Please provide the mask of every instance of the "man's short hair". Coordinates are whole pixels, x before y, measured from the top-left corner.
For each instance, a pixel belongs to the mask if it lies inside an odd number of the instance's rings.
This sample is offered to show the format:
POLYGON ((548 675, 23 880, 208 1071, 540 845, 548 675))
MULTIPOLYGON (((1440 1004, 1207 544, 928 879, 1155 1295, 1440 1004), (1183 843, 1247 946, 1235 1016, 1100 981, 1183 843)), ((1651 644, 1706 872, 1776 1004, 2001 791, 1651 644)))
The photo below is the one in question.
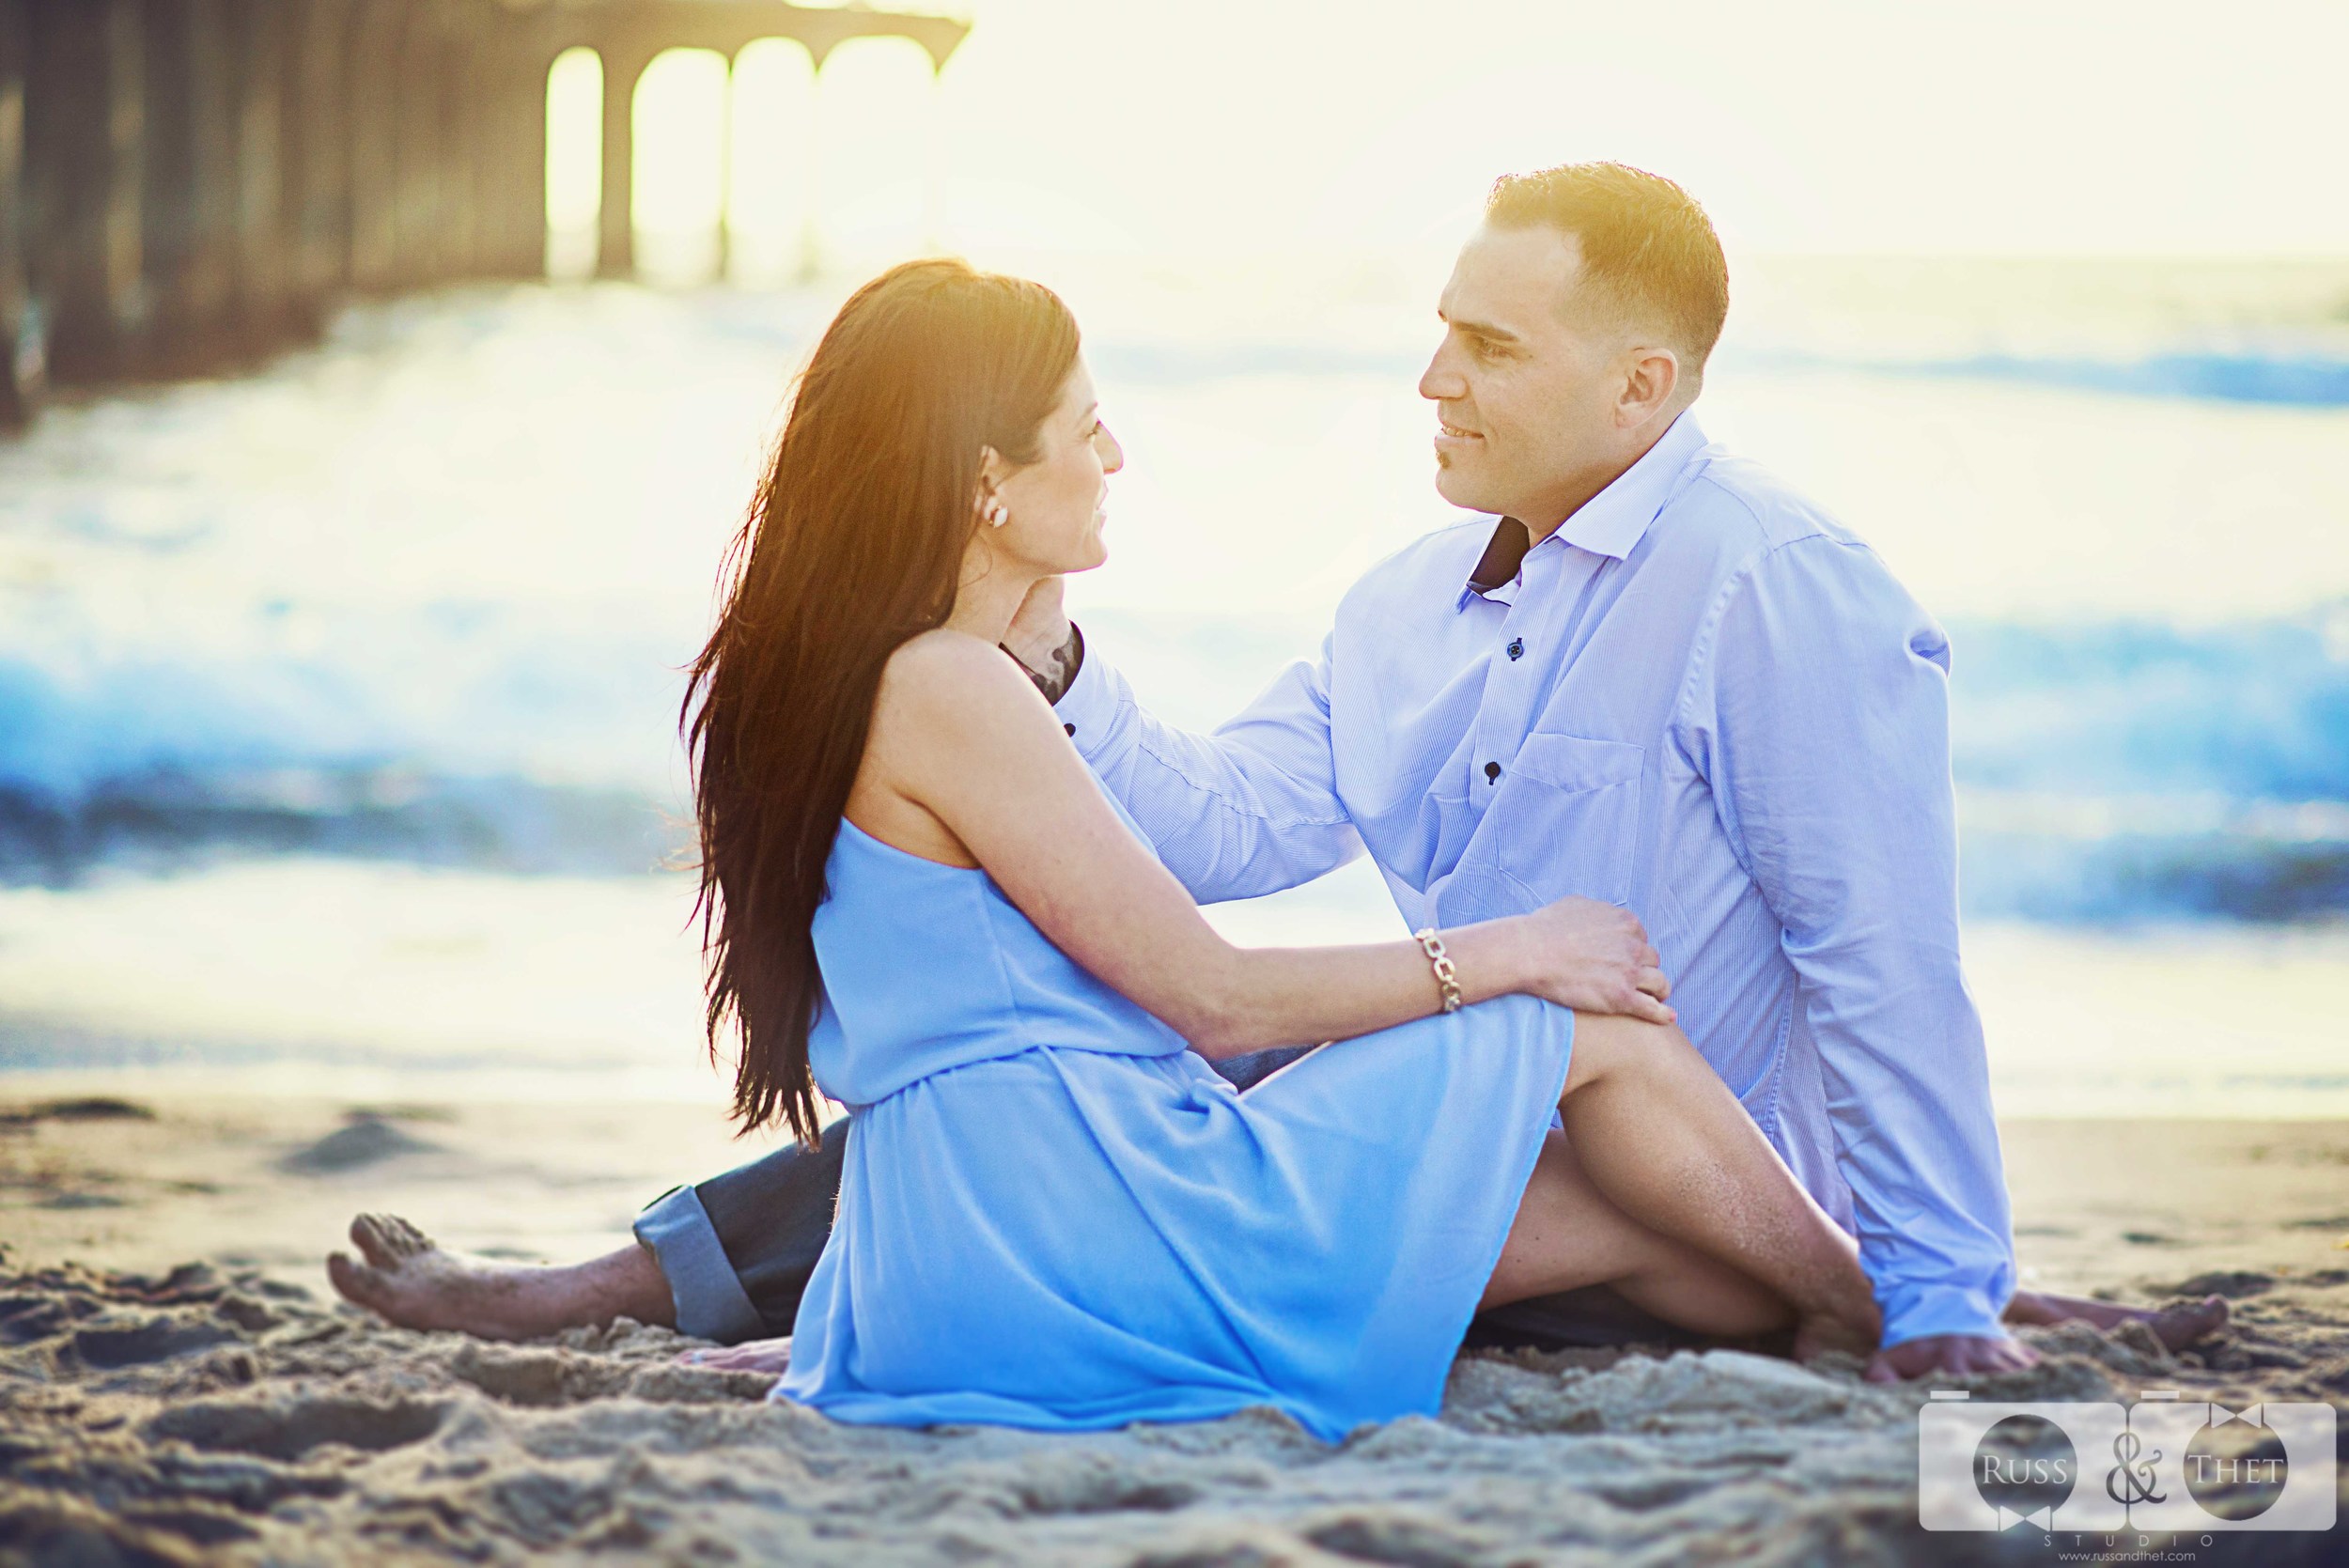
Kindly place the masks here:
POLYGON ((1592 162, 1502 177, 1492 187, 1486 208, 1486 222, 1506 229, 1547 225, 1577 238, 1581 256, 1581 287, 1637 324, 1662 329, 1666 344, 1685 356, 1684 371, 1701 379, 1704 362, 1720 335, 1728 306, 1728 271, 1719 237, 1702 206, 1676 182, 1618 163, 1592 162))

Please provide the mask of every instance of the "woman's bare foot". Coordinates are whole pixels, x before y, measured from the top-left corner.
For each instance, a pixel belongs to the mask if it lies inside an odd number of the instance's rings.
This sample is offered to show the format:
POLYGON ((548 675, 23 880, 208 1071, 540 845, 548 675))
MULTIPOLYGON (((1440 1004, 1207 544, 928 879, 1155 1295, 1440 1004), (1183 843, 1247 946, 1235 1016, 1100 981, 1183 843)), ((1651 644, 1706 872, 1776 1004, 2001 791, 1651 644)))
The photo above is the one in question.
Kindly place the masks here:
POLYGON ((634 1243, 602 1258, 572 1265, 511 1265, 444 1250, 404 1219, 390 1215, 362 1214, 353 1220, 349 1234, 363 1261, 336 1251, 326 1261, 330 1279, 340 1295, 399 1327, 428 1330, 455 1329, 495 1340, 527 1340, 575 1327, 601 1326, 624 1315, 646 1323, 671 1324, 675 1309, 665 1281, 649 1252, 634 1243))
POLYGON ((677 1358, 681 1363, 722 1371, 755 1373, 781 1377, 789 1369, 791 1339, 787 1336, 783 1338, 746 1342, 733 1345, 684 1352, 677 1358))
POLYGON ((1799 1314, 1790 1352, 1797 1362, 1807 1363, 1829 1352, 1844 1352, 1865 1359, 1876 1350, 1881 1335, 1881 1316, 1864 1320, 1821 1313, 1799 1314))
POLYGON ((2069 1321, 2084 1321, 2108 1331, 2130 1322, 2144 1322, 2167 1349, 2174 1352, 2195 1343, 2219 1329, 2230 1320, 2231 1309, 2225 1297, 2211 1294, 2198 1303, 2181 1303, 2159 1309, 2136 1308, 2101 1300, 2053 1293, 2017 1290, 2003 1314, 2008 1322, 2027 1326, 2050 1326, 2069 1321))

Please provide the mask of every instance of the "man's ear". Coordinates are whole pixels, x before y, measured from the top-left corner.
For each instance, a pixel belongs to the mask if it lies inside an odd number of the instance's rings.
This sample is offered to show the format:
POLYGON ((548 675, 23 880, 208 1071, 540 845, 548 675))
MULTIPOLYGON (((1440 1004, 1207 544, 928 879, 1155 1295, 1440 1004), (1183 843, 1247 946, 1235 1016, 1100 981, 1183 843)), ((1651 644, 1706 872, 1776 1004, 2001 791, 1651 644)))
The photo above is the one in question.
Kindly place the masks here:
POLYGON ((1614 415, 1619 427, 1633 428, 1648 421, 1670 403, 1680 383, 1675 351, 1664 347, 1644 347, 1631 350, 1614 415))

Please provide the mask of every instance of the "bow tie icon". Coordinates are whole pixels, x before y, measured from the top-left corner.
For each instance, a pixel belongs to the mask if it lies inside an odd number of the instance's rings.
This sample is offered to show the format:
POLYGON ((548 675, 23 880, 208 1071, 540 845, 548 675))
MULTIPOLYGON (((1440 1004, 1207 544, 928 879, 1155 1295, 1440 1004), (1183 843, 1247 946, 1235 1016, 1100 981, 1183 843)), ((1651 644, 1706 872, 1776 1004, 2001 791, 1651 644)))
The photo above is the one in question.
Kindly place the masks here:
POLYGON ((2210 1425, 2216 1427, 2236 1421, 2254 1427, 2265 1427, 2263 1417, 2263 1405, 2256 1404, 2241 1412, 2230 1412, 2222 1405, 2213 1403, 2210 1406, 2210 1425))

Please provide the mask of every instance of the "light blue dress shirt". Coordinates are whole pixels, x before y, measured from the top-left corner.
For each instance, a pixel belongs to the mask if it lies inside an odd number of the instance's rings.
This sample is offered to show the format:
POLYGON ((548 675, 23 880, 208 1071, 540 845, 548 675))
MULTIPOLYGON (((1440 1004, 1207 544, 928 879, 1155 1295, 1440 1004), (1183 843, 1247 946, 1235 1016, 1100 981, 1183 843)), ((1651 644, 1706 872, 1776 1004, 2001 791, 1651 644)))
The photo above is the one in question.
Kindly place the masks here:
POLYGON ((1092 649, 1057 707, 1080 749, 1202 904, 1261 895, 1312 880, 1368 849, 1409 926, 1471 923, 1577 894, 1627 906, 1643 921, 1672 979, 1682 1026, 1821 1205, 1857 1237, 1886 1320, 1887 1344, 1937 1333, 1996 1334, 2015 1281, 2009 1212, 1979 1020, 1960 969, 1945 634, 1863 543, 1763 470, 1710 443, 1686 412, 1640 461, 1524 555, 1517 579, 1482 592, 1468 584, 1496 528, 1489 517, 1431 533, 1375 567, 1346 595, 1318 660, 1294 663, 1239 716, 1206 736, 1159 723, 1092 649))

